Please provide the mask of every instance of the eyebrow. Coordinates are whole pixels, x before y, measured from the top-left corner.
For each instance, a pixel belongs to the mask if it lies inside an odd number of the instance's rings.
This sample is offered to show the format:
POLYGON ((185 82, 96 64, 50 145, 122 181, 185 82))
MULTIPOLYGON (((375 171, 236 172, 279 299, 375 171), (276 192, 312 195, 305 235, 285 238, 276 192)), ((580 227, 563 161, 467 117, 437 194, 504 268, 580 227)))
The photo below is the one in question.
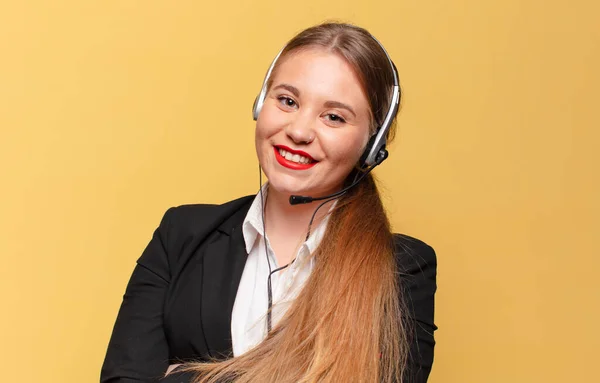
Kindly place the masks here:
POLYGON ((354 117, 356 117, 356 113, 354 111, 349 105, 336 101, 329 101, 325 102, 324 106, 328 108, 339 108, 348 110, 354 117))
POLYGON ((297 88, 293 86, 288 84, 282 83, 273 88, 274 90, 282 88, 287 90, 293 94, 294 96, 298 97, 300 96, 300 92, 297 88))
MULTIPOLYGON (((351 113, 356 118, 356 114, 352 107, 348 105, 338 101, 326 101, 324 104, 325 107, 330 108, 338 108, 345 109, 351 113)), ((300 97, 300 93, 299 89, 289 84, 282 83, 273 88, 274 90, 279 89, 283 89, 287 90, 292 93, 296 97, 300 97)))

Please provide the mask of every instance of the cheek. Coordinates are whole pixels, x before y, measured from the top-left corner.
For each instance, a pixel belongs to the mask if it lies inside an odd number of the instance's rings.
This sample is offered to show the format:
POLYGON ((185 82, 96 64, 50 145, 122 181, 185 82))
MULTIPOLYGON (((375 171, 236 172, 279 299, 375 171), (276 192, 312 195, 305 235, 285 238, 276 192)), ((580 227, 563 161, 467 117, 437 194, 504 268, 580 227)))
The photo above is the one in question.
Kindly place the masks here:
POLYGON ((273 134, 273 125, 264 113, 261 113, 256 123, 255 134, 255 143, 257 150, 264 145, 265 141, 273 134))
POLYGON ((255 148, 258 159, 262 167, 266 166, 263 162, 264 159, 265 143, 268 142, 264 127, 258 120, 257 122, 255 132, 255 148))
POLYGON ((264 137, 268 137, 274 134, 279 130, 279 126, 282 123, 281 118, 279 111, 276 107, 273 107, 270 103, 266 103, 257 120, 257 136, 264 137))
POLYGON ((362 135, 358 135, 348 135, 344 137, 331 137, 327 139, 327 146, 330 159, 338 165, 340 165, 351 168, 358 162, 364 150, 368 138, 367 134, 362 135))
POLYGON ((279 127, 280 123, 277 117, 277 111, 274 111, 272 107, 265 105, 256 122, 255 133, 255 146, 258 157, 261 162, 267 150, 272 150, 271 147, 270 139, 281 130, 279 127))

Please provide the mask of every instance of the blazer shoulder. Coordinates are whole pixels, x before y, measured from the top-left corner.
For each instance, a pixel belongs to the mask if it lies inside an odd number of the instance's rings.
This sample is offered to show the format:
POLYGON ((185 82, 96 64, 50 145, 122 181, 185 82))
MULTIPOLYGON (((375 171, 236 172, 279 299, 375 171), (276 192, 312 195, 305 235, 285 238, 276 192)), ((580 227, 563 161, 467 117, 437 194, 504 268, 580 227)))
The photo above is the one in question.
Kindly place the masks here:
POLYGON ((246 211, 255 196, 249 195, 221 204, 186 204, 170 208, 164 216, 169 222, 170 227, 182 230, 187 229, 193 231, 200 230, 204 227, 209 226, 214 226, 215 222, 219 225, 229 218, 242 210, 246 211))
POLYGON ((235 226, 242 223, 253 200, 254 196, 246 196, 221 204, 190 204, 173 207, 167 210, 161 222, 159 230, 162 232, 167 251, 173 257, 178 258, 184 248, 202 243, 214 233, 218 231, 228 235, 235 226))
POLYGON ((437 268, 437 258, 435 250, 428 244, 416 238, 402 234, 394 234, 394 250, 397 260, 400 272, 412 274, 417 271, 421 271, 425 268, 430 268, 434 270, 437 268))

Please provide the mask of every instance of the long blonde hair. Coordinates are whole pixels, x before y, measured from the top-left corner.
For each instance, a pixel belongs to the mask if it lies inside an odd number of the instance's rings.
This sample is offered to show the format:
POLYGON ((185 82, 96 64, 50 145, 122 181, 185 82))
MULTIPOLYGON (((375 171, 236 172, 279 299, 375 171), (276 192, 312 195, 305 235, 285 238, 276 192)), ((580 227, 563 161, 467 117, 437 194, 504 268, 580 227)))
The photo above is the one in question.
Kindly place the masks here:
MULTIPOLYGON (((393 235, 374 178, 369 174, 362 182, 341 198, 331 215, 323 240, 313 255, 316 259, 315 266, 309 279, 284 316, 262 343, 239 357, 207 363, 189 363, 184 368, 198 373, 196 383, 297 382, 400 382, 405 374, 408 351, 407 332, 401 318, 403 307, 393 246, 393 235)), ((371 107, 373 127, 380 122, 388 108, 392 77, 392 72, 384 52, 367 31, 353 25, 338 23, 326 23, 305 30, 292 39, 283 51, 282 56, 306 47, 320 46, 342 56, 353 66, 363 85, 371 107)))

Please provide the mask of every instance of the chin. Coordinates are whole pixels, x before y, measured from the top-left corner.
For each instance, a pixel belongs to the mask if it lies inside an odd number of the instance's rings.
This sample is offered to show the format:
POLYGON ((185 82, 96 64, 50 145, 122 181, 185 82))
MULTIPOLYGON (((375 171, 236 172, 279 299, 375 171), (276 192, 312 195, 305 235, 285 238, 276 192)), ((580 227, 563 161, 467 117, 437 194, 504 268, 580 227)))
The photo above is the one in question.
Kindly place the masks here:
POLYGON ((297 181, 284 180, 280 177, 275 176, 275 177, 269 179, 269 187, 273 189, 278 193, 286 195, 295 195, 305 193, 306 189, 299 185, 297 181))
POLYGON ((300 183, 296 180, 287 180, 277 177, 272 178, 274 179, 269 179, 269 187, 273 189, 278 193, 286 196, 295 195, 316 197, 325 195, 330 194, 327 189, 310 187, 306 185, 300 183))

